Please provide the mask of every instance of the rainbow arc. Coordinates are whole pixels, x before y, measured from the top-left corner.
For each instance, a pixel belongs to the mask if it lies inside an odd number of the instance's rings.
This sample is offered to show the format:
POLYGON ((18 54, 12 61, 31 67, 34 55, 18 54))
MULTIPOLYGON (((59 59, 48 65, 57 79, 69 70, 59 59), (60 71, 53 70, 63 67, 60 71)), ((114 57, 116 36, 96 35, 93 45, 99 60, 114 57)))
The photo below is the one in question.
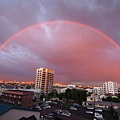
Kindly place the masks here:
POLYGON ((56 20, 58 21, 53 21, 43 22, 36 24, 33 25, 23 29, 23 30, 20 31, 15 34, 8 39, 0 46, 0 50, 6 46, 4 45, 6 45, 16 37, 22 33, 23 33, 29 30, 30 29, 32 29, 38 26, 45 24, 46 25, 53 24, 57 22, 62 22, 71 24, 75 24, 76 25, 85 27, 95 31, 100 34, 106 38, 108 39, 106 40, 108 40, 119 49, 120 49, 120 46, 113 40, 105 34, 94 28, 84 24, 70 21, 66 21, 58 20, 60 21, 56 20))

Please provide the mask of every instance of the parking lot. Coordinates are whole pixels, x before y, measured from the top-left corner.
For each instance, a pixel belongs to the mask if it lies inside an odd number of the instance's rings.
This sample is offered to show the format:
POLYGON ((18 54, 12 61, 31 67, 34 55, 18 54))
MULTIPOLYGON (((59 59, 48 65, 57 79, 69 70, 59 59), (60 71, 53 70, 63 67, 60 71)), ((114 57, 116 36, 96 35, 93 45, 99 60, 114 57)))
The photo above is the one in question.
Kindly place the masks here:
MULTIPOLYGON (((94 110, 89 110, 93 112, 93 114, 87 113, 85 112, 88 111, 86 107, 81 106, 80 105, 76 111, 72 110, 70 110, 70 106, 66 105, 65 104, 61 106, 60 104, 50 104, 51 108, 49 108, 45 109, 44 114, 45 115, 54 111, 55 110, 60 109, 69 111, 71 114, 71 116, 69 117, 61 115, 61 117, 65 120, 93 120, 94 118, 94 110)), ((116 120, 113 116, 110 111, 105 111, 103 110, 101 114, 102 114, 105 120, 116 120)), ((41 116, 43 114, 42 110, 41 112, 41 116)))

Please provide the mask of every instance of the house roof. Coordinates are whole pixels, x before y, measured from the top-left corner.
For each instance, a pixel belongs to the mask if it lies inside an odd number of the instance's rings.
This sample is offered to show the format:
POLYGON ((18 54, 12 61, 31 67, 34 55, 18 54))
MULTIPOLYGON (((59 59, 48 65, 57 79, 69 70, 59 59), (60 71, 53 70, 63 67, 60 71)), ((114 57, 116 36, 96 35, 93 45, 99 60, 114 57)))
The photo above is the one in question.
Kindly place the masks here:
POLYGON ((1 115, 8 111, 12 109, 12 107, 10 106, 5 105, 1 104, 0 105, 0 115, 1 115))
POLYGON ((1 115, 10 110, 13 109, 23 110, 30 111, 39 112, 37 111, 32 109, 20 107, 21 106, 16 106, 8 104, 7 104, 0 102, 0 115, 1 115))

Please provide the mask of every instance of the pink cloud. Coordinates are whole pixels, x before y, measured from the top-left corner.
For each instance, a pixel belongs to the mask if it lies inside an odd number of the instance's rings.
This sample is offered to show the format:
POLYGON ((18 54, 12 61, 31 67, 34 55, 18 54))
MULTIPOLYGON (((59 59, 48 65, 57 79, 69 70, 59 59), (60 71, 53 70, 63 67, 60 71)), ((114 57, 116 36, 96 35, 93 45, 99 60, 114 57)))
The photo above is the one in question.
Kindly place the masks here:
MULTIPOLYGON (((18 62, 19 60, 19 64, 20 64, 27 67, 25 67, 25 72, 28 76, 28 74, 30 71, 28 66, 30 65, 33 69, 34 73, 35 72, 37 68, 43 67, 47 67, 55 70, 55 80, 71 82, 75 81, 76 82, 97 82, 109 80, 119 81, 120 77, 119 71, 120 67, 120 49, 111 40, 103 34, 89 27, 80 24, 76 24, 68 22, 63 22, 57 21, 59 22, 54 22, 51 24, 42 24, 32 27, 13 38, 6 44, 2 50, 6 49, 13 58, 15 57, 18 62), (13 57, 13 50, 17 51, 13 57), (20 50, 17 49, 20 48, 20 50), (20 57, 17 56, 20 55, 20 57), (21 46, 22 48, 19 47, 21 46)), ((26 77, 26 79, 35 79, 35 74, 30 74, 32 75, 26 77)), ((7 60, 4 62, 8 62, 7 60)), ((13 65, 14 67, 14 63, 12 63, 13 65)), ((7 77, 7 72, 6 75, 7 77)))

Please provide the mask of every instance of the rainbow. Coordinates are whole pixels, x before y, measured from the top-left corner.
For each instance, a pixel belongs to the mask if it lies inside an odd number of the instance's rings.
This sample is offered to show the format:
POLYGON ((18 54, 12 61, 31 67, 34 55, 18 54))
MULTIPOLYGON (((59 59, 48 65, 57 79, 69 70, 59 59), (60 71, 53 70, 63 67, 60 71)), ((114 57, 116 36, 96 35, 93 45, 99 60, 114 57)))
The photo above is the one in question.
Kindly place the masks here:
POLYGON ((96 29, 84 24, 70 21, 56 20, 58 21, 53 21, 43 22, 36 24, 33 25, 23 29, 24 30, 22 30, 18 32, 8 39, 0 46, 0 50, 14 38, 21 34, 22 33, 29 30, 29 29, 39 26, 43 24, 47 24, 45 25, 50 24, 52 24, 58 22, 62 22, 66 23, 73 24, 81 26, 86 27, 90 29, 95 31, 100 34, 106 38, 108 39, 106 40, 108 40, 114 44, 119 50, 120 48, 120 46, 118 44, 105 34, 96 29))

